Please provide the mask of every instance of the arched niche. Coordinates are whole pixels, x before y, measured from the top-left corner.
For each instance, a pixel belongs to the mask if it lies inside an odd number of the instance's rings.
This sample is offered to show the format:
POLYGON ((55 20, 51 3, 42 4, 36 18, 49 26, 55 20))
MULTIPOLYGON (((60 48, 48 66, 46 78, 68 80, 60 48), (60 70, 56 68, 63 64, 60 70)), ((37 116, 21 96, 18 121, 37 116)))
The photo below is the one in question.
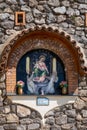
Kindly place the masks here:
POLYGON ((65 74, 65 68, 63 63, 61 59, 54 53, 46 49, 36 49, 28 52, 24 55, 22 57, 19 61, 17 65, 16 74, 16 81, 20 81, 20 80, 24 81, 25 84, 23 88, 23 93, 26 94, 31 95, 31 94, 35 95, 36 94, 40 95, 42 91, 46 94, 56 95, 62 94, 60 86, 60 82, 62 81, 66 81, 67 80, 67 76, 65 74), (43 62, 39 60, 42 58, 40 57, 45 58, 43 62), (36 84, 33 87, 32 83, 36 84), (34 81, 32 82, 30 84, 30 81, 34 81), (44 75, 45 77, 42 76, 44 75), (32 76, 32 80, 31 78, 32 76), (53 90, 52 88, 53 86, 53 90), (33 89, 34 88, 36 89, 33 89))
POLYGON ((1 62, 0 67, 0 72, 4 74, 4 70, 6 74, 6 87, 7 93, 15 93, 16 81, 16 73, 17 65, 20 59, 28 52, 33 50, 42 49, 46 49, 51 52, 56 54, 61 60, 63 63, 65 67, 65 74, 67 78, 68 84, 68 94, 72 95, 73 94, 78 94, 78 84, 79 76, 85 75, 87 71, 86 72, 87 68, 84 65, 84 59, 83 54, 81 51, 80 47, 78 46, 77 45, 76 41, 71 39, 71 37, 64 32, 63 31, 59 31, 57 28, 47 27, 36 27, 32 28, 28 29, 30 30, 25 30, 23 31, 12 40, 10 41, 9 45, 6 46, 2 54, 1 62))

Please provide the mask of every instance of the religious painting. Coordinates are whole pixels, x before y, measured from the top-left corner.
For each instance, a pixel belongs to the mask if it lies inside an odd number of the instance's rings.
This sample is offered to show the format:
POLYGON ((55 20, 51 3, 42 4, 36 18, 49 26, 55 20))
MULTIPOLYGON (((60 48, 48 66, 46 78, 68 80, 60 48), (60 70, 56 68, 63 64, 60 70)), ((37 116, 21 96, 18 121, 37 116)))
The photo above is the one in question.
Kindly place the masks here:
POLYGON ((29 95, 56 95, 61 94, 61 89, 60 91, 59 83, 64 80, 65 80, 65 74, 63 62, 61 60, 57 55, 50 51, 41 49, 37 49, 39 50, 34 50, 26 53, 20 60, 17 67, 17 81, 22 80, 24 82, 23 93, 29 95))

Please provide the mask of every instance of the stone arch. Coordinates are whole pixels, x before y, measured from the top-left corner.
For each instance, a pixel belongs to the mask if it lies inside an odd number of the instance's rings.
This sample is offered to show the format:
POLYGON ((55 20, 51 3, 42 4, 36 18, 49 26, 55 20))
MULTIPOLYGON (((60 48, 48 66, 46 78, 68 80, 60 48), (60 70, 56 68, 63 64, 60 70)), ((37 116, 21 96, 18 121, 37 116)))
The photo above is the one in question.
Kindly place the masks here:
POLYGON ((85 60, 84 55, 81 51, 80 46, 78 46, 77 42, 70 37, 71 36, 67 34, 63 31, 58 30, 58 28, 51 27, 47 26, 36 26, 36 27, 28 29, 29 30, 24 30, 10 41, 10 42, 5 48, 3 51, 1 59, 0 68, 0 73, 6 73, 6 79, 7 91, 9 91, 13 93, 15 88, 16 82, 16 67, 18 62, 22 56, 26 53, 31 50, 38 49, 45 49, 50 50, 54 53, 58 55, 63 62, 65 66, 66 70, 66 75, 68 80, 69 88, 69 94, 73 93, 76 94, 77 94, 78 82, 79 75, 85 75, 87 72, 87 68, 85 65, 85 60), (10 77, 12 80, 14 82, 10 85, 11 82, 9 81, 10 77), (13 83, 14 89, 12 86, 13 83), (12 89, 12 90, 10 89, 11 87, 12 89))

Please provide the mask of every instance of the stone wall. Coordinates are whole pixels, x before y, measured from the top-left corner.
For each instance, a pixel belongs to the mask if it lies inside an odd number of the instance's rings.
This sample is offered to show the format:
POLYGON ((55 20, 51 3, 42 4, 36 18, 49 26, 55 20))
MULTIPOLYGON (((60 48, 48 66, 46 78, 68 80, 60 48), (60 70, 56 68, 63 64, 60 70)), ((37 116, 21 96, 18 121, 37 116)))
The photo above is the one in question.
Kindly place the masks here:
POLYGON ((87 8, 86 3, 87 5, 87 0, 82 0, 84 1, 78 0, 57 0, 1 0, 0 3, 0 44, 4 44, 9 37, 13 34, 23 29, 30 28, 31 26, 47 24, 47 25, 51 25, 56 26, 60 28, 70 34, 77 42, 81 43, 82 49, 83 47, 87 58, 87 44, 86 46, 87 38, 87 27, 85 27, 85 12, 87 12, 87 8), (15 23, 15 11, 25 11, 26 15, 26 25, 24 26, 16 26, 15 23))
POLYGON ((59 106, 53 109, 46 113, 43 119, 42 118, 40 114, 40 113, 29 107, 22 105, 14 103, 12 103, 11 99, 7 97, 3 98, 4 97, 0 96, 0 130, 86 130, 87 128, 87 98, 85 97, 78 97, 75 101, 74 103, 69 103, 62 106, 59 106))
POLYGON ((77 98, 75 102, 71 104, 67 104, 59 107, 57 107, 47 113, 46 112, 45 119, 45 123, 44 130, 86 130, 87 128, 87 98, 77 98))
POLYGON ((41 130, 42 126, 42 118, 39 112, 38 112, 31 108, 27 107, 23 105, 17 104, 12 103, 11 99, 7 97, 6 97, 3 99, 0 95, 0 130, 41 130))
MULTIPOLYGON (((79 42, 84 51, 86 60, 87 60, 87 27, 85 27, 85 12, 87 12, 87 0, 57 0, 6 0, 0 0, 0 57, 4 46, 7 44, 7 40, 9 40, 13 35, 19 33, 17 32, 21 31, 25 29, 28 29, 37 25, 46 25, 55 26, 65 31, 69 34, 78 42, 79 42), (24 26, 16 26, 15 23, 15 11, 25 11, 26 15, 26 25, 24 26)), ((1 76, 0 77, 0 93, 2 89, 2 97, 0 97, 0 130, 40 130, 42 126, 42 121, 41 123, 42 118, 38 112, 32 109, 19 104, 13 104, 10 99, 9 100, 6 96, 5 85, 4 80, 5 82, 5 75, 1 76)), ((87 128, 87 98, 83 98, 79 97, 73 104, 67 104, 63 106, 57 107, 47 113, 45 116, 46 121, 43 129, 46 130, 86 130, 87 128)), ((81 76, 79 79, 79 94, 82 96, 87 96, 87 76, 82 78, 81 76)))

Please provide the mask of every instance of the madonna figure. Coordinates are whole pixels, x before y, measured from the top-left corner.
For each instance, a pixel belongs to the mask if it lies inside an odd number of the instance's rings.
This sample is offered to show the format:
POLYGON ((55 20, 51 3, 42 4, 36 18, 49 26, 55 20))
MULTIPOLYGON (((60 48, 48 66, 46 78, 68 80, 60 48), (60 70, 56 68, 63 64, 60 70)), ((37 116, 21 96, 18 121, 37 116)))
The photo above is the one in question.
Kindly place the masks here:
POLYGON ((33 73, 33 81, 40 82, 44 82, 46 78, 46 75, 49 73, 45 63, 45 56, 41 55, 39 58, 39 62, 38 60, 35 65, 32 73, 33 73))
POLYGON ((42 55, 40 56, 38 61, 36 61, 35 65, 34 65, 32 73, 30 77, 27 77, 27 82, 28 90, 29 90, 31 94, 38 94, 36 95, 41 94, 42 95, 46 94, 50 93, 48 94, 53 94, 55 92, 54 87, 54 83, 57 76, 56 73, 53 73, 51 77, 48 77, 49 72, 48 71, 47 67, 45 63, 45 59, 46 59, 44 55, 42 55))

